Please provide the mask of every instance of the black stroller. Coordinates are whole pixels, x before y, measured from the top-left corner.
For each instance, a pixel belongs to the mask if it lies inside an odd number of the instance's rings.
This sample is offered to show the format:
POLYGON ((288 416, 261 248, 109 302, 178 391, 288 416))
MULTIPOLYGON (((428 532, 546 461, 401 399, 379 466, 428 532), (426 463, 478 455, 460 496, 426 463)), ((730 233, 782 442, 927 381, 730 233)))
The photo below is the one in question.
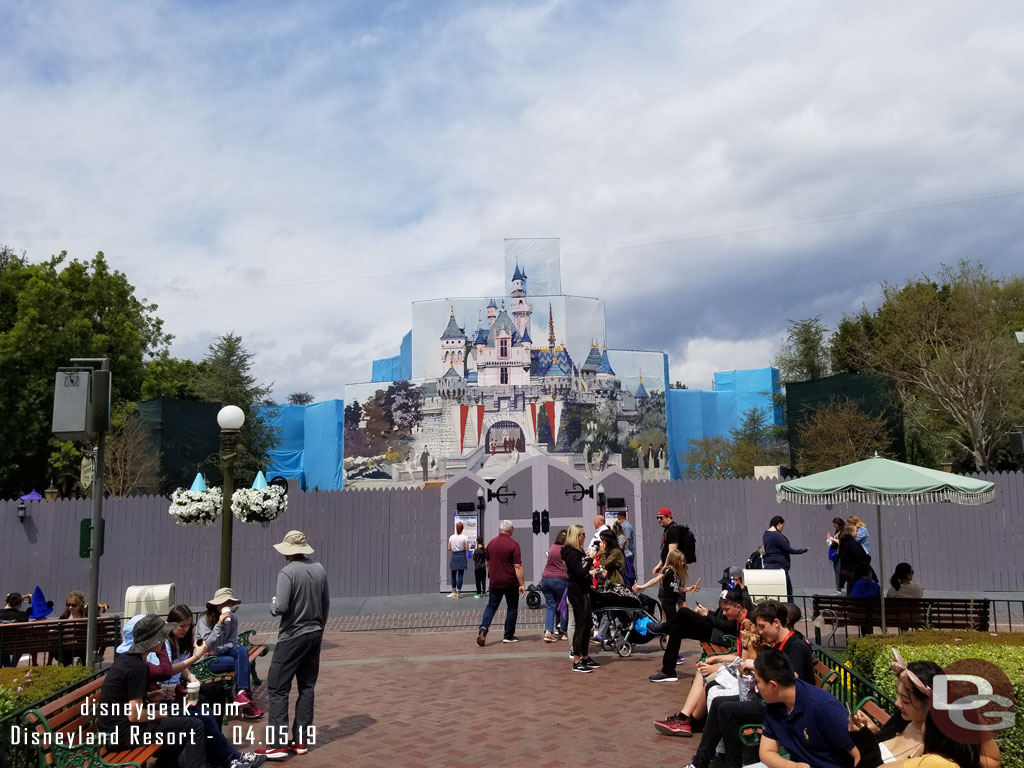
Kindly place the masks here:
POLYGON ((665 644, 665 637, 652 632, 647 625, 661 620, 661 606, 657 601, 641 593, 634 593, 629 589, 621 585, 605 583, 592 596, 594 622, 596 627, 604 615, 608 614, 609 624, 606 636, 602 638, 601 646, 605 650, 614 650, 621 658, 630 656, 634 645, 645 644, 655 637, 659 637, 663 648, 665 644))

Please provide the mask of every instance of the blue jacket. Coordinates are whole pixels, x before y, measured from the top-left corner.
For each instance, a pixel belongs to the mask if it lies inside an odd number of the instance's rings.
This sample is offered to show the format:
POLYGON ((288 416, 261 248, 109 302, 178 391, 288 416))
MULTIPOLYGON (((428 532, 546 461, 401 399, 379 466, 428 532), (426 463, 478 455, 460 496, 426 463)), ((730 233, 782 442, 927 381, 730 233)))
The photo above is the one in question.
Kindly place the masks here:
POLYGON ((764 569, 779 569, 790 570, 790 555, 807 553, 807 548, 792 548, 788 539, 784 534, 773 529, 768 529, 763 536, 764 554, 762 560, 764 569))
POLYGON ((873 598, 878 598, 881 593, 880 585, 872 579, 868 578, 862 578, 853 583, 848 592, 848 597, 873 598))

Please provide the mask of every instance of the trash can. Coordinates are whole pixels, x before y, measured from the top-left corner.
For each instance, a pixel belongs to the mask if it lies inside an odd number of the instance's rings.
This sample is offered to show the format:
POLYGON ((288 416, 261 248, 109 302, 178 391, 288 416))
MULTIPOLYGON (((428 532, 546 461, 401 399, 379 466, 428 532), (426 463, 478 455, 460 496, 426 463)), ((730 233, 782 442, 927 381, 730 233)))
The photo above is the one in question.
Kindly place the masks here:
POLYGON ((135 585, 127 587, 123 616, 129 617, 139 614, 155 614, 166 616, 171 606, 176 603, 175 596, 176 588, 174 583, 169 584, 149 585, 135 585))

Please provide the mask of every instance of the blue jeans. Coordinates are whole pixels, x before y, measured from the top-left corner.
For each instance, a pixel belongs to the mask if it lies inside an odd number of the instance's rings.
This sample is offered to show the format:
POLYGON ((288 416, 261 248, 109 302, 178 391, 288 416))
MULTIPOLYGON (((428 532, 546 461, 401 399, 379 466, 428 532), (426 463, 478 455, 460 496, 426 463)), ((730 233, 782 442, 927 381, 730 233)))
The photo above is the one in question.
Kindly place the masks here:
POLYGON ((450 571, 452 575, 451 581, 452 587, 454 591, 461 591, 463 583, 464 569, 450 571))
POLYGON ((191 707, 188 711, 191 716, 199 718, 205 726, 206 734, 205 746, 208 761, 215 766, 226 766, 242 755, 224 736, 216 719, 210 715, 202 712, 200 707, 191 707))
POLYGON ((507 610, 504 627, 504 639, 514 638, 518 612, 519 592, 518 585, 507 587, 497 587, 492 584, 488 597, 488 602, 483 615, 481 626, 482 630, 488 630, 498 607, 504 597, 507 610))
POLYGON ((224 672, 233 671, 235 675, 235 683, 236 691, 250 691, 250 668, 248 656, 248 649, 242 646, 233 646, 226 651, 218 650, 216 659, 210 663, 209 669, 214 672, 224 672))
POLYGON ((557 608, 566 589, 567 580, 550 577, 542 577, 540 587, 546 601, 545 624, 545 631, 550 633, 554 630, 555 622, 555 616, 559 615, 559 629, 561 633, 566 634, 568 617, 557 613, 557 608))

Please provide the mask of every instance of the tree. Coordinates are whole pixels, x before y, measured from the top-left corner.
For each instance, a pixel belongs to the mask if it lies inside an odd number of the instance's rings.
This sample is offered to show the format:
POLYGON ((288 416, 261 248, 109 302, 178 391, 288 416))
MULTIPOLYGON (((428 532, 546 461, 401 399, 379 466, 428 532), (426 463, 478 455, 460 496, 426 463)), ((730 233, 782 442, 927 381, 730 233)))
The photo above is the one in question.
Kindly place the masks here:
POLYGON ((830 371, 830 361, 825 340, 827 330, 821 323, 820 315, 816 317, 797 321, 789 320, 787 335, 778 352, 773 364, 780 372, 781 382, 791 382, 813 380, 829 375, 830 371))
POLYGON ((311 393, 305 392, 297 392, 289 394, 286 403, 298 405, 305 405, 313 403, 315 399, 311 393))
POLYGON ((363 415, 362 408, 358 400, 354 400, 350 403, 345 405, 344 412, 344 425, 346 430, 353 429, 358 429, 363 415))
POLYGON ((737 477, 753 477, 755 466, 777 466, 785 464, 788 458, 788 448, 785 442, 777 438, 776 426, 770 422, 770 409, 753 406, 744 415, 739 427, 729 430, 732 440, 729 460, 733 475, 737 477))
POLYGON ((259 384, 251 373, 253 354, 247 351, 240 336, 230 333, 218 337, 210 346, 199 381, 199 393, 205 401, 240 407, 245 414, 245 422, 241 431, 235 469, 237 478, 244 482, 252 481, 258 471, 266 468, 269 452, 277 443, 279 430, 270 426, 261 414, 259 407, 271 390, 271 386, 259 384))
POLYGON ((873 316, 863 312, 856 318, 846 318, 841 328, 847 341, 842 353, 865 370, 880 373, 894 381, 909 417, 921 420, 938 417, 949 426, 952 444, 962 450, 979 472, 989 469, 1010 427, 1020 419, 1024 397, 1024 374, 1022 350, 1012 333, 1024 323, 1024 280, 1018 277, 1002 281, 989 276, 981 265, 963 261, 956 267, 943 266, 935 280, 908 281, 903 285, 882 284, 883 302, 873 316))
POLYGON ((154 493, 159 491, 162 479, 160 474, 159 455, 152 444, 148 427, 132 407, 117 415, 105 442, 104 490, 112 495, 120 497, 143 493, 154 493))
POLYGON ((729 440, 721 436, 707 438, 691 439, 687 441, 688 447, 681 457, 682 462, 686 464, 685 476, 689 479, 720 479, 734 477, 732 470, 732 445, 729 440))
POLYGON ((892 442, 884 419, 870 416, 859 409, 855 402, 832 403, 816 410, 802 431, 800 451, 797 458, 797 470, 804 475, 841 466, 868 458, 876 453, 883 454, 892 442))
POLYGON ((670 385, 670 389, 674 389, 683 390, 688 389, 687 385, 679 381, 677 381, 670 385))
POLYGON ((200 384, 205 366, 203 362, 197 363, 191 360, 174 358, 165 349, 161 354, 146 362, 141 394, 141 399, 146 400, 162 397, 167 397, 191 401, 201 401, 200 384))
POLYGON ((60 465, 61 473, 76 472, 82 456, 77 446, 50 439, 54 381, 57 368, 69 365, 71 357, 105 357, 110 359, 113 389, 111 397, 113 404, 138 400, 145 374, 144 360, 165 350, 172 337, 163 331, 162 321, 155 315, 156 305, 139 300, 124 273, 111 270, 102 252, 88 262, 68 261, 65 252, 35 265, 8 251, 6 264, 0 272, 0 401, 0 419, 5 435, 0 444, 0 498, 8 498, 35 487, 44 487, 60 465))

